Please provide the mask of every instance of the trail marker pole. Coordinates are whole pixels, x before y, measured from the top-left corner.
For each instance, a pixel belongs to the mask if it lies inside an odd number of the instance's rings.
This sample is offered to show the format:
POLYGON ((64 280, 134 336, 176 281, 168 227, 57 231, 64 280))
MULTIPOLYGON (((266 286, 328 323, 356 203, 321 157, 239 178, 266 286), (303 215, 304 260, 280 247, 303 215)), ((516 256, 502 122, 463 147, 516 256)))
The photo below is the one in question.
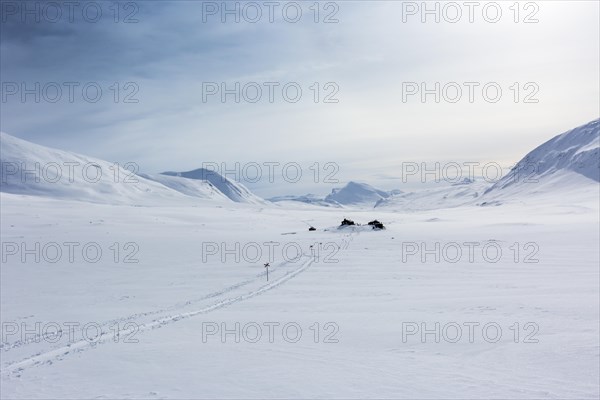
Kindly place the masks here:
POLYGON ((266 269, 267 282, 268 280, 269 282, 269 269, 268 269, 270 265, 269 263, 265 263, 264 266, 266 269))

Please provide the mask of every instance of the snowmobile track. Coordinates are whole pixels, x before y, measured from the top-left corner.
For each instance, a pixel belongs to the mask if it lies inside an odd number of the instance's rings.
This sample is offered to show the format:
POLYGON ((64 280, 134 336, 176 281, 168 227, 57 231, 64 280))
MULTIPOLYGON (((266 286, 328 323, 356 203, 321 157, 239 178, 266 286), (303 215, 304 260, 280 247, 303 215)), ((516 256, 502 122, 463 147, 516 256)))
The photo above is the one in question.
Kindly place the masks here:
MULTIPOLYGON (((87 340, 80 340, 73 343, 44 352, 7 365, 0 371, 1 375, 14 375, 32 367, 40 366, 62 360, 67 356, 91 349, 101 344, 122 336, 137 332, 142 332, 162 327, 181 320, 208 313, 221 308, 255 297, 271 290, 281 285, 308 269, 313 262, 313 258, 309 257, 300 267, 256 289, 237 296, 221 300, 210 305, 197 310, 160 317, 147 323, 138 325, 134 328, 118 332, 117 337, 114 333, 102 332, 93 343, 87 340)), ((209 298, 219 296, 258 280, 253 279, 229 287, 223 290, 204 297, 209 298)), ((133 321, 132 316, 120 320, 133 321)), ((147 312, 141 315, 148 315, 147 312)))

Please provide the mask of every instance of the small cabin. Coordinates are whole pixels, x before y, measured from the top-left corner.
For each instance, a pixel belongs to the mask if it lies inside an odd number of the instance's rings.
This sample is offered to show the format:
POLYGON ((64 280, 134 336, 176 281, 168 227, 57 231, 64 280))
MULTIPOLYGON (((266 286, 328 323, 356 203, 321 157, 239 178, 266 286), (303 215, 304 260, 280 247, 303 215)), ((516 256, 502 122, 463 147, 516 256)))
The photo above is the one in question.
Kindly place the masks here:
POLYGON ((344 218, 345 219, 341 222, 341 226, 351 226, 356 225, 354 221, 344 218))
POLYGON ((373 229, 385 229, 384 224, 377 220, 372 220, 374 221, 371 221, 367 224, 373 227, 373 229))

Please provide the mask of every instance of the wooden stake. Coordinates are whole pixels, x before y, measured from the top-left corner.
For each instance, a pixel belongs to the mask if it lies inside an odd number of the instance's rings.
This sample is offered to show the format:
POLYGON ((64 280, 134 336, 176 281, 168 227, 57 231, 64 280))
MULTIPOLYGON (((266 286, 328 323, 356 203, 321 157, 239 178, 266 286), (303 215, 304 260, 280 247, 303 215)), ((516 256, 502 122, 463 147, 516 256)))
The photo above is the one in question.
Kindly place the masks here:
POLYGON ((264 266, 266 269, 267 282, 268 280, 269 282, 269 271, 268 267, 271 265, 269 263, 265 263, 264 266))

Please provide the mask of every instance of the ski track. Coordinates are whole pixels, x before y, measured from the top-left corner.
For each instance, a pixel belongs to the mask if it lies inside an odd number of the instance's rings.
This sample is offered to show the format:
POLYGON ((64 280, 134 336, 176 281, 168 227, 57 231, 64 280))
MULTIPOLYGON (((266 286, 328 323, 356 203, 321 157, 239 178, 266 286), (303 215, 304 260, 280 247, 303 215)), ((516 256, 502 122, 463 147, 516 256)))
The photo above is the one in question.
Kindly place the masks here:
MULTIPOLYGON (((158 314, 175 311, 205 300, 219 296, 247 285, 258 280, 266 275, 266 271, 257 275, 253 278, 235 284, 218 291, 210 293, 197 299, 190 300, 157 310, 142 312, 133 314, 126 317, 117 318, 97 324, 102 328, 110 327, 117 323, 126 322, 145 317, 158 314)), ((52 336, 51 332, 44 335, 37 334, 25 340, 18 340, 12 343, 6 342, 0 343, 0 350, 5 351, 9 351, 13 349, 22 347, 34 343, 38 343, 43 339, 47 339, 52 336)), ((278 264, 277 269, 289 263, 286 262, 278 264)), ((107 333, 104 329, 102 333, 107 333)), ((63 335, 65 332, 60 331, 63 335)))
MULTIPOLYGON (((63 360, 65 356, 93 348, 100 344, 134 333, 156 329, 172 323, 216 310, 257 296, 277 287, 305 271, 313 263, 313 259, 310 255, 308 260, 300 267, 257 289, 238 296, 222 300, 198 310, 167 316, 153 320, 148 323, 137 325, 131 329, 122 330, 115 334, 108 332, 102 332, 95 341, 82 340, 45 352, 40 353, 20 361, 8 364, 0 373, 4 376, 17 374, 29 368, 38 366, 51 364, 55 361, 63 360)), ((219 296, 255 281, 265 274, 261 273, 256 278, 233 285, 221 291, 212 293, 196 301, 219 296)), ((138 314, 113 321, 130 321, 138 316, 145 316, 162 312, 161 310, 138 314)), ((183 307, 190 304, 189 300, 183 307)))

